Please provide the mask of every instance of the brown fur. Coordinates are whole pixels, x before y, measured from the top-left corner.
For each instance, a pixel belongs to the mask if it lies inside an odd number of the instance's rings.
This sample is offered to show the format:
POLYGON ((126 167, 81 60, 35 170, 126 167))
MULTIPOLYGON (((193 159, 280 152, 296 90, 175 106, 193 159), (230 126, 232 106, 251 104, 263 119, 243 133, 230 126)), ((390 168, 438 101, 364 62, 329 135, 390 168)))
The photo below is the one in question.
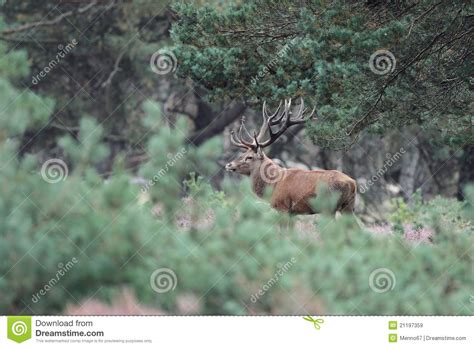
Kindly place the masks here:
POLYGON ((356 191, 356 181, 343 173, 335 170, 305 170, 293 168, 286 169, 279 166, 266 156, 259 150, 248 149, 244 154, 226 165, 226 169, 230 171, 235 171, 241 174, 250 176, 252 181, 252 189, 259 197, 263 197, 265 190, 267 189, 271 190, 271 195, 270 202, 273 208, 283 212, 287 212, 293 214, 312 214, 317 213, 311 206, 310 202, 325 185, 330 192, 339 194, 336 210, 345 213, 352 213, 354 210, 356 191), (265 168, 270 168, 272 173, 277 173, 276 179, 271 178, 270 181, 262 172, 262 166, 265 168))

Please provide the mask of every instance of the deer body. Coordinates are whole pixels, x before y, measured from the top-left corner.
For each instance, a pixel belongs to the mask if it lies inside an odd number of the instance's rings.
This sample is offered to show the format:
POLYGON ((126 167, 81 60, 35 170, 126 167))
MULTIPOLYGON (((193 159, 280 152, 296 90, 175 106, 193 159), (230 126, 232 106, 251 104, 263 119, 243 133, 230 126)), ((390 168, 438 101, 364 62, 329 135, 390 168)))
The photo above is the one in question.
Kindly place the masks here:
MULTIPOLYGON (((273 208, 279 211, 294 214, 313 214, 318 213, 311 205, 311 200, 318 196, 318 192, 322 187, 326 188, 331 192, 337 193, 339 197, 335 210, 342 212, 352 212, 354 208, 356 185, 355 181, 343 173, 335 170, 306 170, 294 168, 285 169, 281 167, 265 156, 260 166, 256 166, 249 174, 251 179, 253 192, 259 197, 263 198, 265 192, 270 190, 270 203, 273 208)), ((232 167, 228 166, 228 170, 232 167)))
POLYGON ((277 183, 271 197, 271 205, 277 210, 294 214, 312 214, 317 213, 311 205, 311 200, 317 197, 318 189, 323 185, 328 187, 329 191, 339 193, 339 199, 336 207, 336 211, 345 212, 353 212, 355 200, 355 194, 356 186, 354 181, 346 175, 337 171, 315 171, 295 169, 287 169, 288 175, 277 183))
POLYGON ((257 196, 262 197, 267 190, 271 191, 270 203, 272 207, 279 211, 294 214, 312 214, 317 213, 310 202, 324 190, 338 194, 338 201, 334 210, 351 214, 354 210, 356 191, 356 181, 343 173, 335 170, 306 170, 294 168, 283 168, 274 162, 264 154, 262 148, 272 144, 289 126, 307 121, 301 117, 305 110, 303 100, 296 119, 291 119, 290 102, 285 102, 285 107, 282 113, 279 113, 281 105, 273 115, 269 116, 266 111, 264 103, 263 115, 264 121, 258 137, 256 133, 252 142, 245 141, 242 136, 243 122, 239 133, 240 139, 236 140, 233 133, 231 133, 231 140, 234 145, 244 148, 246 152, 225 166, 226 170, 250 176, 252 183, 252 189, 257 196), (283 122, 283 127, 274 133, 271 127, 283 122), (261 141, 267 130, 270 134, 270 139, 265 142, 261 141))

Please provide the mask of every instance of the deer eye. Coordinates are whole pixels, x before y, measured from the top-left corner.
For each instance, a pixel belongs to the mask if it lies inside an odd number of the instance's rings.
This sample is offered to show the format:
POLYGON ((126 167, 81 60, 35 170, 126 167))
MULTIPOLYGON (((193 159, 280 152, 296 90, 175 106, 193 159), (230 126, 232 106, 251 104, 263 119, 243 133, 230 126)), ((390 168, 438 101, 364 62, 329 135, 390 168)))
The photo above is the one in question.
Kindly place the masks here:
POLYGON ((245 161, 250 160, 254 159, 253 158, 253 156, 249 156, 245 158, 245 161))

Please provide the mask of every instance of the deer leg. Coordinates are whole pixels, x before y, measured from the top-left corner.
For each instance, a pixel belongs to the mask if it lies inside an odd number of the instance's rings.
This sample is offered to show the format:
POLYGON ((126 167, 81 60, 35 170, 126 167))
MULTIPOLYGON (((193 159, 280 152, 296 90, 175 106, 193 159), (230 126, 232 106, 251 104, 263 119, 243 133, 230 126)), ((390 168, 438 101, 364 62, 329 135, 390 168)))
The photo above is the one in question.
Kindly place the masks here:
POLYGON ((281 220, 278 223, 278 229, 282 238, 288 237, 288 233, 292 230, 293 224, 292 219, 295 214, 285 211, 283 215, 281 220))
POLYGON ((339 211, 342 213, 353 213, 355 209, 355 197, 350 197, 347 203, 346 201, 341 207, 339 211))
POLYGON ((290 199, 288 198, 284 199, 279 199, 275 201, 271 204, 273 208, 281 212, 285 212, 291 214, 292 212, 292 203, 290 199))
POLYGON ((339 200, 337 206, 336 210, 342 213, 353 213, 355 208, 355 193, 356 187, 352 185, 348 186, 345 186, 343 190, 341 190, 341 195, 339 200))

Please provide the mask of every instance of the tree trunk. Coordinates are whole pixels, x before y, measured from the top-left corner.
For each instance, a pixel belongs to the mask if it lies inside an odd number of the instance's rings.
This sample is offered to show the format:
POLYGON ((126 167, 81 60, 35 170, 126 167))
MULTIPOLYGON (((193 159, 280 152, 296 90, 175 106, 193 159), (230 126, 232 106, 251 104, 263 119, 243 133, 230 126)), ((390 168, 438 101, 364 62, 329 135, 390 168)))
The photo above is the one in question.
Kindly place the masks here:
POLYGON ((407 149, 406 153, 402 156, 402 166, 399 181, 402 191, 403 196, 407 200, 409 200, 415 191, 416 187, 416 174, 419 162, 420 156, 418 145, 418 139, 413 139, 411 147, 407 149))
POLYGON ((215 112, 211 106, 201 98, 198 93, 192 93, 182 91, 173 93, 167 100, 164 108, 168 122, 172 125, 175 123, 177 114, 185 114, 194 122, 194 131, 189 137, 188 142, 196 146, 200 145, 208 139, 223 132, 226 126, 233 122, 242 115, 246 108, 246 104, 240 101, 233 100, 225 109, 215 112))
POLYGON ((457 198, 464 201, 464 194, 463 189, 464 191, 466 185, 470 183, 474 184, 474 145, 464 145, 463 150, 463 154, 459 160, 460 164, 460 171, 459 176, 457 198))

